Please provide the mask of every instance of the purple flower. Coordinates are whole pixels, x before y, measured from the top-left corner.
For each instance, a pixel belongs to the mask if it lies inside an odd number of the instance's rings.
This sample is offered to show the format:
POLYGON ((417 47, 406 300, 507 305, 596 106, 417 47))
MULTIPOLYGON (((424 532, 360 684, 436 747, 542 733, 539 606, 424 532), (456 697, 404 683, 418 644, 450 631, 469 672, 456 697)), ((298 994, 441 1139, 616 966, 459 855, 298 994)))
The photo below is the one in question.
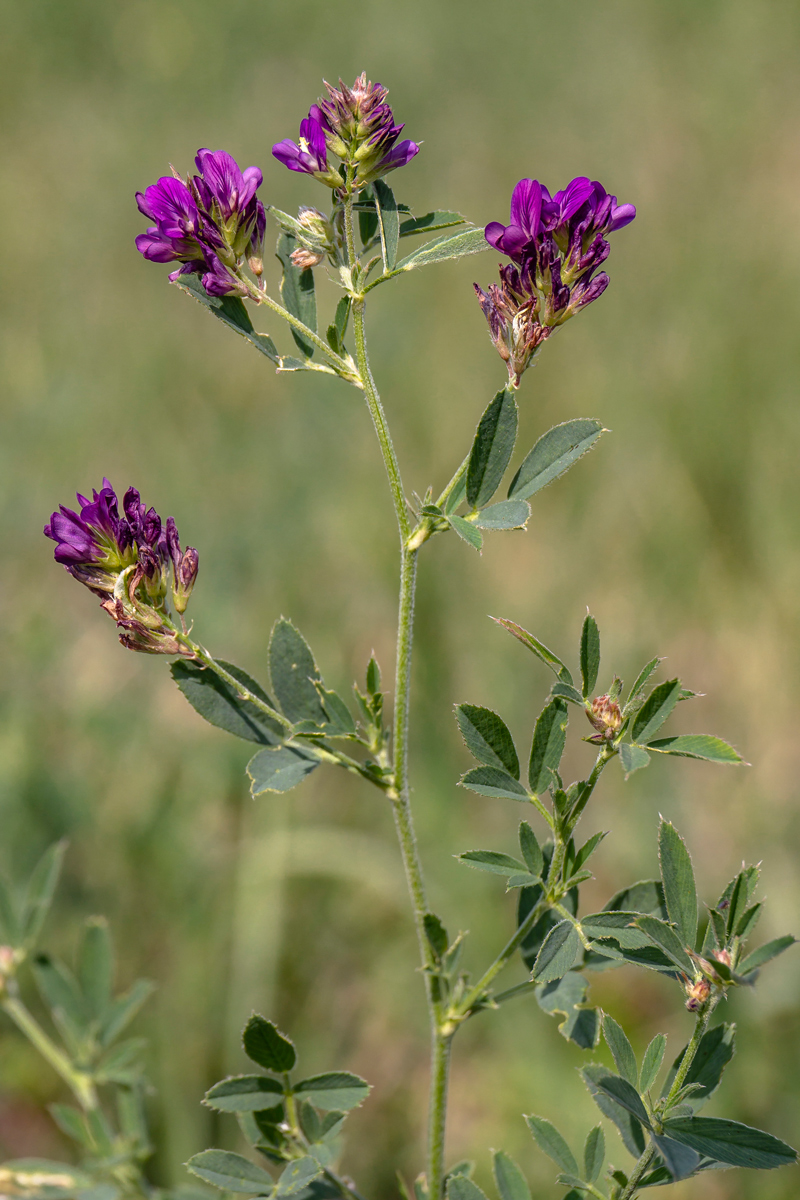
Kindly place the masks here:
POLYGON ((636 215, 634 205, 621 205, 597 182, 579 176, 553 196, 538 180, 522 179, 515 186, 511 201, 509 226, 494 221, 485 227, 486 241, 511 259, 515 266, 501 267, 501 286, 492 285, 487 294, 475 285, 491 334, 515 385, 537 349, 552 331, 602 294, 610 281, 605 273, 596 274, 611 250, 604 236, 630 223, 636 215))
POLYGON ((318 107, 314 104, 310 109, 308 117, 301 121, 300 126, 299 144, 286 138, 272 147, 272 154, 290 170, 309 174, 331 186, 338 187, 342 185, 341 175, 328 167, 324 119, 318 107))
POLYGON ((100 491, 93 491, 91 500, 78 493, 79 512, 60 506, 44 529, 44 535, 56 542, 54 557, 72 576, 102 599, 102 605, 124 632, 119 639, 129 648, 151 653, 192 654, 178 640, 165 603, 171 582, 173 602, 178 613, 183 613, 197 574, 197 551, 191 548, 181 553, 176 526, 170 516, 165 527, 155 509, 146 510, 138 491, 130 487, 123 497, 121 516, 116 494, 106 478, 100 491))
POLYGON ((273 147, 273 154, 290 169, 310 174, 333 188, 343 188, 346 182, 354 190, 409 162, 419 152, 419 145, 409 140, 396 143, 403 126, 395 124, 391 107, 385 103, 388 89, 367 80, 365 72, 349 87, 340 80, 338 89, 325 82, 328 96, 311 107, 308 118, 301 123, 299 145, 287 139, 273 147), (328 163, 328 152, 333 153, 346 165, 345 177, 328 163))
POLYGON ((263 204, 255 197, 262 180, 261 171, 253 165, 242 171, 228 152, 200 149, 195 159, 199 174, 188 179, 164 177, 136 196, 140 212, 156 223, 136 238, 137 249, 150 261, 182 263, 169 277, 173 281, 181 274, 196 273, 202 276, 207 291, 213 295, 246 294, 247 288, 240 275, 245 255, 260 266, 266 218, 263 204))

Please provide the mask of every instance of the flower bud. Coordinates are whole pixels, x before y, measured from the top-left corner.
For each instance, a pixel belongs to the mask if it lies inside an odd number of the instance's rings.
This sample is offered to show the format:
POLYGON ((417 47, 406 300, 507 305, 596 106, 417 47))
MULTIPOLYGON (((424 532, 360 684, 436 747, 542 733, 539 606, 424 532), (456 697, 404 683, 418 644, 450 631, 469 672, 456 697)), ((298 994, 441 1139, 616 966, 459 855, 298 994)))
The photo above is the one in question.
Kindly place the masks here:
POLYGON ((173 603, 176 611, 182 615, 185 611, 197 577, 199 558, 197 550, 191 547, 187 547, 178 564, 173 564, 173 603))
POLYGON ((685 1006, 688 1011, 693 1012, 697 1012, 705 1005, 709 998, 711 991, 711 984, 708 979, 701 977, 694 980, 685 979, 684 984, 685 993, 687 997, 685 1006))
POLYGON ((613 741, 620 730, 622 725, 622 716, 619 704, 607 693, 594 699, 590 708, 586 708, 586 715, 590 722, 597 731, 595 735, 591 736, 587 740, 596 744, 613 741))

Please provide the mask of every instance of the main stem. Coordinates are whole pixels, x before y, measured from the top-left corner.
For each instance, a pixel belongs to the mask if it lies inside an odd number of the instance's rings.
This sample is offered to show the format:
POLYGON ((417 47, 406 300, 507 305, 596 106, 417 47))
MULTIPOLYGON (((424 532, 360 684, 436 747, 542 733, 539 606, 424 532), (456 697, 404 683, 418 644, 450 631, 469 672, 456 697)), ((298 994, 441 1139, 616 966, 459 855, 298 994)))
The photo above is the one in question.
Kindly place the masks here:
MULTIPOLYGON (((430 970, 434 966, 424 926, 427 903, 421 862, 414 828, 409 789, 408 759, 410 680, 414 627, 414 608, 417 556, 418 551, 408 546, 411 527, 398 463, 382 404, 370 369, 364 325, 365 299, 361 296, 353 300, 352 311, 357 363, 366 400, 379 442, 397 519, 401 553, 393 739, 394 785, 388 794, 393 803, 394 815, 415 920, 421 960, 425 976, 431 1035, 431 1068, 427 1181, 430 1200, 439 1200, 443 1186, 447 1091, 451 1035, 442 1034, 439 1006, 432 989, 430 970)), ((344 209, 345 231, 350 272, 357 264, 353 227, 352 197, 348 197, 344 209)))

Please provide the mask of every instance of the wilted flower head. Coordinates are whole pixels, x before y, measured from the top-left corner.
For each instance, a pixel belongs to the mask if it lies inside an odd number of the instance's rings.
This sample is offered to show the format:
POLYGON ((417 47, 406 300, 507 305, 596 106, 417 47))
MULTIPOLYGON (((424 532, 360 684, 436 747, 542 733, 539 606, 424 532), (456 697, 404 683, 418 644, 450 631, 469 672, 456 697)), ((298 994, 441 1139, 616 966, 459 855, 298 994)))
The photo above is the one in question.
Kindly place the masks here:
POLYGON ((419 145, 408 140, 396 143, 404 125, 396 125, 391 108, 386 102, 387 89, 368 80, 363 72, 350 88, 340 80, 338 89, 325 82, 328 95, 310 108, 308 118, 301 123, 299 145, 287 139, 273 146, 273 154, 290 169, 310 174, 336 190, 349 184, 355 190, 410 161, 418 153, 419 145), (328 164, 327 155, 329 151, 345 163, 345 175, 328 164))
POLYGON ((262 181, 262 172, 254 165, 242 171, 228 152, 200 149, 196 157, 198 173, 185 181, 178 177, 163 177, 135 197, 140 211, 156 224, 136 238, 136 245, 145 258, 159 262, 177 261, 184 264, 169 276, 173 281, 185 273, 200 273, 205 290, 212 295, 246 294, 246 286, 239 275, 244 258, 260 263, 266 222, 264 207, 255 195, 262 181))
POLYGON ((137 490, 129 487, 122 501, 123 516, 119 511, 117 496, 106 478, 100 491, 93 491, 91 500, 78 493, 79 513, 61 505, 44 528, 45 536, 56 542, 54 556, 72 576, 101 598, 102 606, 123 630, 119 640, 129 648, 150 653, 193 654, 177 640, 166 604, 170 587, 175 610, 183 613, 197 574, 198 554, 192 547, 182 553, 175 524, 170 516, 164 526, 155 508, 146 509, 137 490))
MULTIPOLYGON (((602 294, 609 282, 607 274, 597 271, 607 257, 610 247, 604 236, 632 222, 635 216, 634 205, 620 204, 600 184, 578 176, 553 196, 538 180, 519 180, 512 194, 509 226, 494 221, 485 227, 486 241, 514 261, 527 286, 539 299, 537 315, 542 331, 529 336, 539 346, 549 333, 602 294)), ((502 287, 494 290, 507 294, 508 290, 503 268, 501 272, 502 287)), ((497 345, 491 317, 490 330, 497 345)))

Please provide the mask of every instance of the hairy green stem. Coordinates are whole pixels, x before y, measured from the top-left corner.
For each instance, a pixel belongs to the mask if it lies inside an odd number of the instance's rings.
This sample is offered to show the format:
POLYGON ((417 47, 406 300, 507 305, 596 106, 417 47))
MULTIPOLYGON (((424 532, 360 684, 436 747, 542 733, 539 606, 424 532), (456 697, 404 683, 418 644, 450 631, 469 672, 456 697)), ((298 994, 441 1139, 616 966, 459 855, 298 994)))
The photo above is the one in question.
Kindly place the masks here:
MULTIPOLYGON (((352 310, 356 357, 367 403, 380 446, 394 506, 401 546, 401 558, 393 737, 393 787, 388 794, 393 802, 394 816, 413 910, 426 986, 432 1042, 432 1069, 429 1106, 428 1175, 430 1200, 438 1200, 443 1181, 448 1072, 450 1039, 440 1032, 440 1006, 434 996, 430 971, 434 965, 424 926, 427 903, 422 867, 414 827, 408 780, 409 703, 413 637, 417 550, 408 546, 411 525, 399 468, 383 407, 370 369, 364 323, 364 300, 362 296, 353 300, 352 310)), ((357 263, 353 226, 352 197, 347 197, 344 208, 344 222, 349 265, 352 273, 357 263)))
MULTIPOLYGON (((712 998, 698 1014, 692 1036, 687 1046, 670 1089, 664 1101, 663 1110, 667 1112, 683 1087, 690 1070, 701 1041, 708 1027, 711 1016, 719 1000, 718 996, 712 998)), ((619 1200, 633 1200, 638 1186, 657 1153, 654 1143, 650 1141, 635 1167, 619 1200)))
POLYGON ((291 313, 282 305, 273 300, 268 294, 254 287, 249 287, 248 294, 251 299, 260 305, 264 305, 277 315, 303 336, 303 338, 313 344, 333 365, 337 372, 346 377, 350 382, 357 383, 353 373, 352 362, 349 363, 339 355, 317 334, 291 313))
POLYGON ((77 1068, 44 1031, 19 997, 7 992, 1 1001, 0 1006, 34 1046, 68 1085, 83 1109, 88 1112, 97 1108, 98 1102, 94 1083, 88 1075, 77 1068))
POLYGON ((546 899, 542 898, 532 909, 503 948, 498 956, 458 1004, 456 1017, 466 1016, 474 1004, 480 999, 494 979, 506 965, 518 949, 542 914, 547 905, 546 899))

